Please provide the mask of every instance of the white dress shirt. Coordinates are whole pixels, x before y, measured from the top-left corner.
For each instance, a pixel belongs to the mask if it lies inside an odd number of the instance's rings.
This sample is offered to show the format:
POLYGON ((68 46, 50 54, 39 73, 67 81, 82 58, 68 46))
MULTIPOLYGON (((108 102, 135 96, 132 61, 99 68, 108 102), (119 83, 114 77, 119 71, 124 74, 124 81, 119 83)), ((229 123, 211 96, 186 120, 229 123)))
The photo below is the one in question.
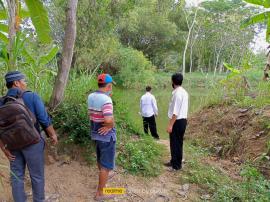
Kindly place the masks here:
POLYGON ((157 104, 155 97, 149 92, 146 92, 141 98, 140 102, 140 106, 141 114, 143 117, 150 117, 154 115, 158 115, 158 111, 157 104))
POLYGON ((175 115, 177 116, 177 120, 180 119, 187 119, 188 109, 188 94, 184 88, 180 86, 179 86, 172 92, 172 96, 170 104, 169 103, 168 117, 171 119, 173 115, 175 115))

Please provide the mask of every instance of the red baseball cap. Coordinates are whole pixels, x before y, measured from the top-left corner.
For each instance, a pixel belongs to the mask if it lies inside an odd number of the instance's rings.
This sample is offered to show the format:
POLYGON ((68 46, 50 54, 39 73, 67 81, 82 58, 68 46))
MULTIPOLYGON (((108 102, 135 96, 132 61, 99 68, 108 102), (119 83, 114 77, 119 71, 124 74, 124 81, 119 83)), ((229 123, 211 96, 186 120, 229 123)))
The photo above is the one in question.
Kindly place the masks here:
POLYGON ((115 84, 115 83, 112 78, 109 74, 103 74, 105 73, 98 75, 98 83, 100 84, 104 84, 111 83, 115 84))

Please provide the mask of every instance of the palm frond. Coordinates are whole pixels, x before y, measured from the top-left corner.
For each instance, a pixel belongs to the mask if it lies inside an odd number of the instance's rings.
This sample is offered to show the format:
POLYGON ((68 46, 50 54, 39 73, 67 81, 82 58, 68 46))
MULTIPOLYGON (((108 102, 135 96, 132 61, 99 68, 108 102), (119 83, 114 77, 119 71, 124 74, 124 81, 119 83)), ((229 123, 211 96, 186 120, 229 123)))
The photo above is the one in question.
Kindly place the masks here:
POLYGON ((51 41, 50 32, 50 28, 48 14, 45 8, 40 0, 25 0, 25 2, 29 11, 31 18, 33 24, 36 30, 39 40, 43 43, 50 43, 51 41))
POLYGON ((270 15, 270 11, 266 11, 266 12, 261 13, 251 16, 246 19, 242 21, 240 27, 243 28, 247 27, 254 24, 263 22, 267 22, 268 19, 270 15))

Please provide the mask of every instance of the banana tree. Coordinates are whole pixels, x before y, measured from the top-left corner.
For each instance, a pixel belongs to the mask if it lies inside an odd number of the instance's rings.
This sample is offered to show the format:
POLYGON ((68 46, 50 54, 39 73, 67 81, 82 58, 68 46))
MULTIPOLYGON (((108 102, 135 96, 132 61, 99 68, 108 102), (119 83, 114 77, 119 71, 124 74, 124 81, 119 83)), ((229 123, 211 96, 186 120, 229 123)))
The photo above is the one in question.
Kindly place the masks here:
MULTIPOLYGON (((263 12, 262 12, 249 17, 241 22, 241 28, 243 28, 259 23, 264 23, 267 25, 266 32, 266 41, 269 42, 270 42, 270 11, 268 10, 263 12)), ((265 9, 269 9, 270 7, 270 0, 245 0, 245 2, 255 5, 264 7, 265 9)), ((267 57, 267 63, 264 69, 264 73, 269 68, 270 64, 270 55, 268 52, 267 57)), ((265 76, 265 73, 264 74, 265 76)))
POLYGON ((14 46, 16 34, 20 29, 21 22, 24 17, 30 17, 31 21, 35 28, 39 41, 46 44, 51 42, 50 32, 50 28, 48 14, 41 0, 0 0, 0 8, 1 6, 0 15, 0 20, 4 20, 0 25, 0 40, 4 43, 8 44, 8 48, 9 60, 8 69, 15 69, 16 57, 13 55, 14 51, 14 46), (8 27, 5 21, 5 20, 8 20, 8 27), (23 8, 22 5, 26 5, 26 8, 23 8), (8 29, 8 34, 6 33, 8 29))

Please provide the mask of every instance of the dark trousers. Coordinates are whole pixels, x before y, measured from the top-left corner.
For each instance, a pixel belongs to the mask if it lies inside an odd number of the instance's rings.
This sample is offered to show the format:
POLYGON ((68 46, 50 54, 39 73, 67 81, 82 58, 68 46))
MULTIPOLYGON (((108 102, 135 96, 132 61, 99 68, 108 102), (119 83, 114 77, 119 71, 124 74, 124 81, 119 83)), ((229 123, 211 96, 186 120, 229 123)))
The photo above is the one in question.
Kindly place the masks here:
POLYGON ((155 117, 154 115, 150 117, 143 117, 143 125, 144 131, 147 135, 148 133, 148 127, 149 127, 151 134, 153 137, 159 139, 159 135, 158 135, 156 127, 155 117))
POLYGON ((10 168, 13 174, 11 174, 11 179, 12 191, 14 202, 26 202, 27 199, 24 188, 25 170, 27 165, 27 169, 28 168, 31 180, 33 197, 33 202, 44 202, 45 198, 44 187, 45 182, 44 177, 44 151, 45 143, 42 137, 40 142, 36 144, 31 145, 21 150, 13 151, 11 153, 15 156, 15 160, 10 162, 10 168))
POLYGON ((178 121, 177 119, 173 126, 172 132, 170 135, 170 142, 171 158, 171 162, 172 168, 176 169, 177 170, 182 168, 183 147, 183 140, 186 127, 187 123, 187 120, 185 119, 179 119, 178 121))

